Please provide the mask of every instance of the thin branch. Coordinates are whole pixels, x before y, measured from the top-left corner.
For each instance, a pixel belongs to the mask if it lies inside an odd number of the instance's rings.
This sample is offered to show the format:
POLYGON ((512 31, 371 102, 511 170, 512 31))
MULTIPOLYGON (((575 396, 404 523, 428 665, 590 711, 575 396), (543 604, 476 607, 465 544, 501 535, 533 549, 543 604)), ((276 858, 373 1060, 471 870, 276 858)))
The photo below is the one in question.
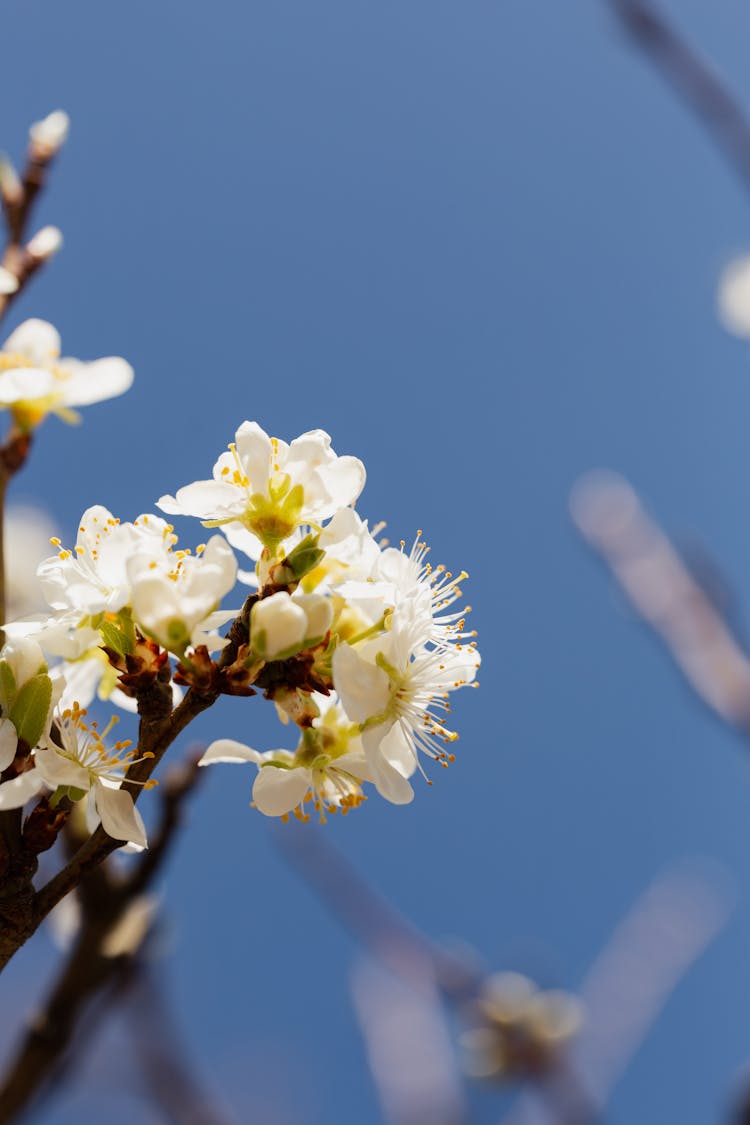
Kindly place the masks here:
POLYGON ((728 88, 724 80, 713 68, 680 34, 671 24, 666 16, 647 0, 609 0, 610 6, 637 46, 650 56, 656 67, 677 93, 692 109, 707 131, 710 138, 734 169, 746 190, 750 191, 750 119, 738 100, 728 88))
POLYGON ((285 857, 301 874, 343 926, 357 938, 381 964, 413 983, 421 979, 433 980, 444 994, 454 1002, 462 1003, 475 995, 484 977, 478 966, 463 958, 451 954, 435 946, 385 898, 368 885, 335 847, 310 825, 301 828, 289 823, 276 830, 276 842, 285 857))
POLYGON ((132 875, 123 878, 108 864, 90 871, 80 886, 81 924, 73 946, 39 1012, 33 1019, 9 1066, 0 1091, 0 1125, 17 1121, 34 1100, 65 1077, 69 1047, 94 998, 117 983, 131 960, 138 954, 147 923, 140 918, 129 924, 137 905, 162 869, 182 822, 186 800, 191 796, 203 772, 197 768, 197 755, 172 770, 165 781, 162 795, 160 822, 152 849, 141 856, 132 875))
MULTIPOLYGON (((582 1032, 570 1051, 568 1079, 575 1072, 578 1090, 568 1087, 572 1095, 585 1098, 585 1115, 568 1117, 563 1120, 597 1120, 612 1091, 686 973, 725 926, 735 906, 735 892, 723 870, 704 870, 696 867, 661 873, 626 913, 587 972, 580 992, 585 1014, 582 1032)), ((559 1125, 561 1118, 553 1087, 541 1088, 545 1101, 530 1090, 522 1096, 504 1120, 502 1125, 559 1125)))
POLYGON ((599 473, 583 479, 574 490, 570 506, 577 529, 606 564, 636 612, 660 640, 697 698, 721 721, 746 739, 750 736, 750 657, 739 637, 714 602, 699 585, 658 525, 648 516, 631 486, 617 475, 599 473))
MULTIPOLYGON (((214 704, 221 693, 220 681, 211 682, 202 690, 191 688, 176 708, 171 709, 171 690, 168 679, 159 678, 137 694, 140 722, 137 759, 127 772, 122 788, 131 795, 135 804, 153 772, 172 743, 196 716, 214 704)), ((83 844, 65 867, 35 894, 30 895, 30 880, 34 872, 26 873, 27 879, 16 892, 16 902, 10 894, 4 904, 5 914, 12 916, 13 924, 5 933, 0 928, 0 971, 33 933, 56 904, 123 843, 111 838, 100 826, 83 844)), ((252 593, 228 630, 227 641, 218 663, 219 669, 229 669, 236 659, 239 647, 247 641, 249 611, 257 596, 252 593)))
MULTIPOLYGON (((171 1013, 160 979, 142 958, 131 967, 122 989, 125 1015, 132 1029, 132 1043, 151 1103, 161 1108, 167 1120, 175 1125, 226 1125, 228 1116, 199 1081, 196 1066, 189 1058, 178 1027, 171 1013)), ((252 1125, 246 1111, 242 1118, 245 1125, 252 1125)))
POLYGON ((2 202, 7 234, 7 244, 0 264, 17 280, 17 287, 14 291, 0 294, 0 321, 4 317, 12 303, 18 298, 38 269, 57 252, 62 239, 56 228, 47 228, 27 242, 31 217, 40 194, 45 186, 49 170, 65 138, 68 120, 62 115, 66 123, 54 140, 50 134, 44 139, 31 137, 27 152, 25 169, 20 178, 6 158, 0 158, 0 198, 2 202))

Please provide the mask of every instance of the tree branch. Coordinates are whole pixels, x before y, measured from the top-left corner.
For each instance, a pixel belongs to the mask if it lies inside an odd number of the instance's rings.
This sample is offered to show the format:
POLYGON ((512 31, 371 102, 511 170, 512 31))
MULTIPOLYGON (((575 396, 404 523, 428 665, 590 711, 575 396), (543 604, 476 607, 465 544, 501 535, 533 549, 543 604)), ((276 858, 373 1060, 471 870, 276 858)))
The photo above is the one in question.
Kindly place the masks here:
POLYGON ((657 69, 676 92, 691 108, 706 129, 710 138, 734 169, 746 190, 750 191, 750 119, 735 96, 728 89, 723 79, 674 28, 663 13, 647 0, 609 0, 610 6, 637 46, 651 57, 657 69))
POLYGON ((135 920, 135 947, 128 949, 130 939, 127 933, 114 942, 116 932, 161 871, 183 818, 185 803, 193 792, 202 774, 197 765, 199 754, 194 754, 189 761, 176 767, 167 776, 161 798, 160 822, 152 849, 143 853, 132 874, 124 878, 110 865, 104 864, 88 872, 80 885, 81 925, 74 943, 41 1010, 33 1019, 10 1064, 0 1091, 0 1125, 16 1121, 34 1101, 65 1076, 68 1051, 76 1031, 94 998, 126 976, 141 947, 143 934, 139 933, 139 920, 135 920))
POLYGON ((34 274, 59 249, 60 235, 54 228, 46 228, 47 238, 27 240, 31 216, 38 198, 46 183, 48 172, 62 144, 62 138, 56 145, 32 139, 28 147, 25 170, 20 178, 6 158, 0 164, 0 198, 2 202, 7 234, 7 244, 0 264, 17 280, 17 288, 11 293, 0 293, 0 321, 4 317, 12 303, 18 298, 34 274))

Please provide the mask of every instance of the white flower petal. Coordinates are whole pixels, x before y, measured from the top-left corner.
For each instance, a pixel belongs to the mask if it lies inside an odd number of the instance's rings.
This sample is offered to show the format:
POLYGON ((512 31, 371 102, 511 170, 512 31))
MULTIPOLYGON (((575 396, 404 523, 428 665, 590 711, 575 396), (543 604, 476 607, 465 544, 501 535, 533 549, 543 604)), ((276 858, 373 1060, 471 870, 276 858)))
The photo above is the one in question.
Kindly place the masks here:
POLYGON ((107 357, 88 363, 76 364, 69 382, 62 384, 65 405, 73 407, 88 405, 123 394, 131 387, 134 377, 133 367, 120 357, 107 357))
POLYGON ((365 660, 350 646, 344 643, 338 646, 333 655, 333 674, 334 684, 344 710, 351 721, 361 723, 374 716, 382 714, 386 709, 390 696, 389 679, 385 672, 376 665, 365 660))
POLYGON ((3 351, 7 353, 20 353, 32 363, 42 366, 57 359, 60 354, 60 335, 51 323, 32 317, 19 325, 10 335, 3 346, 3 351))
MULTIPOLYGON (((236 432, 235 441, 238 455, 253 492, 265 492, 270 474, 272 455, 272 444, 269 435, 255 422, 245 421, 236 432)), ((282 456, 286 449, 285 443, 279 442, 277 447, 282 456)))
POLYGON ((22 807, 45 787, 45 782, 37 770, 33 769, 27 771, 8 781, 0 783, 0 811, 18 808, 22 807))
POLYGON ((302 768, 282 769, 269 764, 260 770, 253 786, 253 799, 261 812, 268 816, 279 816, 288 813, 303 800, 311 784, 311 770, 302 768))
POLYGON ((411 784, 401 773, 385 759, 376 755, 369 759, 372 772, 372 778, 377 790, 386 800, 397 805, 408 804, 413 800, 414 794, 411 784))
POLYGON ((71 786, 84 791, 88 791, 91 783, 88 771, 83 767, 67 758, 53 748, 51 742, 47 747, 38 749, 35 755, 36 766, 43 779, 53 788, 60 786, 71 786))
POLYGON ((147 838, 144 824, 130 794, 119 788, 115 789, 106 786, 97 781, 94 786, 94 793, 97 811, 101 819, 102 826, 106 833, 114 839, 133 843, 143 848, 147 846, 147 838))
POLYGON ((24 402, 47 397, 56 393, 58 389, 55 378, 50 372, 37 368, 27 368, 19 367, 0 373, 0 405, 12 405, 19 402, 24 402))
POLYGON ((236 763, 251 762, 259 766, 263 760, 261 753, 237 741, 229 739, 220 739, 211 743, 198 762, 199 767, 219 762, 224 763, 236 763))

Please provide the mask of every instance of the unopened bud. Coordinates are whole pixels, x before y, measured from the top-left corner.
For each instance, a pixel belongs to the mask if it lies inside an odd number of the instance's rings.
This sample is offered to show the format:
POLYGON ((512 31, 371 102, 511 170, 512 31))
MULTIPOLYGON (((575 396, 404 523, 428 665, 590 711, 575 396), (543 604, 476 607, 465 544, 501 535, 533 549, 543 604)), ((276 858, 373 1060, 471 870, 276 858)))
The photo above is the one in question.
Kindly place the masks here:
POLYGON ((12 272, 0 265, 0 297, 14 293, 18 288, 18 280, 12 272))
POLYGON ((70 121, 68 115, 62 110, 56 110, 41 120, 33 124, 29 131, 29 136, 33 154, 38 159, 49 159, 57 153, 67 139, 70 121))
POLYGON ((290 595, 284 592, 279 592, 256 603, 251 610, 251 645, 255 652, 269 660, 277 659, 287 655, 291 655, 303 646, 307 630, 308 620, 304 609, 293 600, 290 595))
POLYGON ((332 624, 333 610, 331 599, 321 595, 312 594, 298 596, 294 599, 303 609, 307 618, 307 625, 305 633, 305 643, 309 645, 320 641, 328 632, 332 624))
POLYGON ((1 155, 0 160, 0 193, 7 206, 17 206, 23 200, 23 186, 14 166, 8 157, 1 155))
POLYGON ((62 232, 55 226, 45 226, 33 236, 26 246, 27 252, 34 258, 40 261, 47 260, 55 255, 61 248, 63 241, 62 232))

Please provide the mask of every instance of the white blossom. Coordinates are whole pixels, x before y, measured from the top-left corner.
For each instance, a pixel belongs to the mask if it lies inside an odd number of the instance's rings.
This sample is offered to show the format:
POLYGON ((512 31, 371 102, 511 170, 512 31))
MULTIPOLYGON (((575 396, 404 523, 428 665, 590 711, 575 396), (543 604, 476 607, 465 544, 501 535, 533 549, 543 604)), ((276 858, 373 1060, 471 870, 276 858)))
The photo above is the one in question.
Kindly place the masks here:
MULTIPOLYGON (((70 422, 79 421, 74 408, 89 405, 124 393, 133 383, 133 370, 125 360, 119 357, 109 357, 86 363, 70 358, 60 358, 60 336, 52 325, 40 319, 29 319, 16 328, 0 350, 0 406, 11 410, 18 425, 28 430, 39 424, 51 412, 70 422)), ((51 250, 48 243, 40 244, 40 253, 51 250)))
POLYGON ((316 693, 312 698, 320 712, 310 728, 306 729, 295 753, 282 749, 262 753, 240 742, 230 739, 220 739, 210 745, 200 761, 200 765, 249 762, 259 767, 252 794, 255 805, 265 815, 286 818, 291 812, 300 820, 309 820, 308 804, 324 821, 326 813, 346 812, 364 802, 363 783, 373 782, 382 796, 397 804, 407 803, 414 796, 411 787, 401 771, 388 762, 379 763, 379 774, 386 782, 380 784, 364 751, 358 727, 349 720, 334 694, 327 697, 316 693))
POLYGON ((425 622, 417 606, 401 606, 401 612, 393 615, 390 630, 356 647, 342 642, 333 653, 333 680, 347 717, 360 725, 363 746, 379 790, 388 796, 388 787, 396 781, 397 789, 390 798, 395 800, 398 792, 405 791, 403 784, 393 776, 393 771, 407 778, 419 765, 418 751, 445 765, 455 757, 445 748, 459 737, 442 721, 451 709, 448 701, 450 692, 473 681, 480 661, 473 642, 466 646, 457 644, 448 649, 425 648, 425 622), (383 775, 384 764, 391 768, 383 775))
POLYGON ((115 613, 130 603, 131 583, 128 573, 128 561, 136 556, 143 560, 147 554, 152 561, 162 559, 176 542, 171 526, 159 517, 146 515, 140 517, 133 523, 122 523, 100 504, 86 509, 79 526, 75 547, 71 550, 61 547, 59 540, 52 540, 59 553, 47 559, 40 565, 38 572, 42 588, 49 605, 54 609, 63 612, 70 611, 83 617, 104 613, 115 613))
POLYGON ((237 610, 218 611, 218 604, 236 583, 237 563, 231 548, 221 536, 214 536, 194 556, 185 551, 174 551, 155 558, 148 552, 144 555, 136 554, 127 562, 127 573, 131 584, 133 616, 138 625, 164 648, 181 656, 187 646, 205 643, 211 648, 220 648, 225 642, 209 632, 236 616, 237 610))
POLYGON ((220 527, 233 545, 255 559, 259 558, 264 547, 274 552, 302 525, 316 526, 356 500, 364 486, 365 472, 362 462, 351 456, 338 457, 332 449, 329 435, 320 429, 304 433, 289 444, 267 435, 257 423, 246 421, 239 427, 227 453, 221 454, 214 467, 212 480, 197 481, 178 490, 175 496, 162 496, 157 505, 165 512, 199 517, 207 527, 220 527))
POLYGON ((86 711, 75 705, 59 714, 56 724, 60 745, 49 736, 34 755, 35 768, 42 782, 51 788, 65 787, 88 794, 87 821, 91 832, 99 822, 111 838, 145 847, 147 842, 144 824, 130 794, 120 788, 126 769, 136 761, 128 740, 116 742, 112 748, 107 747, 105 739, 116 719, 100 734, 96 722, 85 722, 86 711))

